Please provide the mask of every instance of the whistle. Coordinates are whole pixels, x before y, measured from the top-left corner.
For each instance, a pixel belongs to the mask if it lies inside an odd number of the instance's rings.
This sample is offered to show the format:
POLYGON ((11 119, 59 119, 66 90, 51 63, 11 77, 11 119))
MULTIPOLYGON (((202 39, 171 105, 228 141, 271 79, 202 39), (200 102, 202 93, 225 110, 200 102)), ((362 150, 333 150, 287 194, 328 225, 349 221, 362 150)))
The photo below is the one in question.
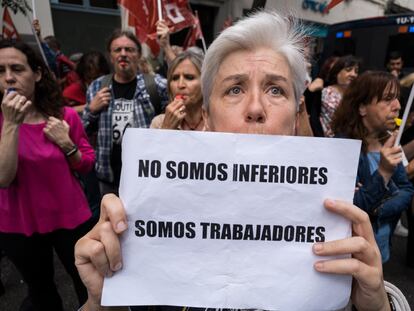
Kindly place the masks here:
POLYGON ((398 118, 394 118, 395 123, 397 126, 401 126, 402 120, 403 119, 398 118))

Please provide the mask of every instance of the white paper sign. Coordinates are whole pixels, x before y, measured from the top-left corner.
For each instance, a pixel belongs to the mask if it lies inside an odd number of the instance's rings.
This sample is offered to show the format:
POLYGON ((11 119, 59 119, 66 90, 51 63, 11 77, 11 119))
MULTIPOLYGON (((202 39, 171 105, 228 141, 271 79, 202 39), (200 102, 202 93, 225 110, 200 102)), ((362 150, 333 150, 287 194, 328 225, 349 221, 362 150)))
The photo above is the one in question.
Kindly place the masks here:
POLYGON ((123 139, 123 163, 120 196, 127 211, 129 228, 122 238, 123 269, 112 277, 105 279, 102 301, 102 305, 170 305, 209 308, 253 308, 269 310, 334 310, 345 306, 350 298, 351 277, 322 274, 313 269, 313 265, 319 258, 311 252, 314 242, 341 239, 351 235, 350 222, 323 209, 323 199, 330 198, 352 201, 354 191, 360 146, 360 141, 334 139, 162 130, 128 129, 123 139))

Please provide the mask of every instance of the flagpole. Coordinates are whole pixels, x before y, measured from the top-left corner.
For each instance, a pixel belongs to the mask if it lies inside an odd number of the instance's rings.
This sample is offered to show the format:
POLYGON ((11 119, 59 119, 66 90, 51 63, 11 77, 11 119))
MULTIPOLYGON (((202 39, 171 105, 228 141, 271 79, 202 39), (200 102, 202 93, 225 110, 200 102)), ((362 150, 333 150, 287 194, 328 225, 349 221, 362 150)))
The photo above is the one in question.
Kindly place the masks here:
POLYGON ((33 22, 30 18, 29 14, 26 14, 28 22, 29 22, 30 26, 31 29, 34 36, 40 53, 42 57, 44 62, 49 69, 50 69, 47 59, 45 55, 39 39, 33 26, 33 22))
POLYGON ((162 14, 162 5, 161 0, 157 0, 158 17, 158 20, 162 20, 163 19, 162 14))
POLYGON ((33 19, 37 19, 37 17, 35 5, 35 0, 32 0, 32 7, 33 19))
POLYGON ((413 102, 414 94, 414 85, 413 83, 409 96, 404 112, 402 120, 395 142, 394 146, 396 146, 400 145, 400 142, 405 125, 413 102))
MULTIPOLYGON (((204 52, 205 54, 207 50, 207 49, 204 37, 202 30, 201 32, 201 39, 204 52)), ((199 11, 195 10, 196 17, 198 21, 198 27, 200 27, 200 31, 201 29, 201 23, 198 16, 198 12, 199 11)))
POLYGON ((205 54, 207 50, 206 45, 204 38, 204 36, 201 36, 201 37, 202 44, 203 48, 205 54))

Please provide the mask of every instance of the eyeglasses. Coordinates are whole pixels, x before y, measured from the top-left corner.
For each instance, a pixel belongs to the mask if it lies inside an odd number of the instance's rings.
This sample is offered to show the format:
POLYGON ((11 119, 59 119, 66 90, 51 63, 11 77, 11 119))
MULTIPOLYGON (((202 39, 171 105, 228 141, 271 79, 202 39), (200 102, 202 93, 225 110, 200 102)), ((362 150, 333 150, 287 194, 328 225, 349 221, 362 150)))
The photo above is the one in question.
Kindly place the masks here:
POLYGON ((137 52, 137 48, 133 47, 117 47, 113 49, 112 48, 112 52, 116 54, 118 54, 122 52, 122 50, 125 50, 126 53, 135 53, 137 52))

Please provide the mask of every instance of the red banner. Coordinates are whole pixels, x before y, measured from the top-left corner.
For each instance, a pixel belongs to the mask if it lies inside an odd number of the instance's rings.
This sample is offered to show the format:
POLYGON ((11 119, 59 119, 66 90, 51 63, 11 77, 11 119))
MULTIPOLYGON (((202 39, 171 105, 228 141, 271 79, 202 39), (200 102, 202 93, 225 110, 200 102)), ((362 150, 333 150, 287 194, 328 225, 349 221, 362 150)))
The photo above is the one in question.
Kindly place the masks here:
POLYGON ((194 46, 196 45, 196 41, 200 39, 200 40, 204 40, 204 39, 200 23, 197 12, 196 11, 196 15, 192 17, 194 21, 192 27, 190 28, 185 41, 183 45, 184 50, 185 50, 189 47, 194 46))
MULTIPOLYGON (((119 5, 123 7, 126 13, 122 18, 127 18, 128 20, 126 24, 135 29, 135 34, 141 43, 147 43, 150 47, 153 53, 157 55, 159 51, 159 47, 156 41, 156 22, 158 21, 157 0, 118 0, 119 5)), ((188 0, 161 0, 162 6, 162 14, 163 20, 165 20, 170 29, 171 33, 179 31, 187 27, 192 26, 193 20, 193 16, 188 4, 188 0)))
POLYGON ((19 35, 7 8, 8 7, 4 7, 3 17, 3 21, 2 36, 4 39, 19 39, 19 35))

